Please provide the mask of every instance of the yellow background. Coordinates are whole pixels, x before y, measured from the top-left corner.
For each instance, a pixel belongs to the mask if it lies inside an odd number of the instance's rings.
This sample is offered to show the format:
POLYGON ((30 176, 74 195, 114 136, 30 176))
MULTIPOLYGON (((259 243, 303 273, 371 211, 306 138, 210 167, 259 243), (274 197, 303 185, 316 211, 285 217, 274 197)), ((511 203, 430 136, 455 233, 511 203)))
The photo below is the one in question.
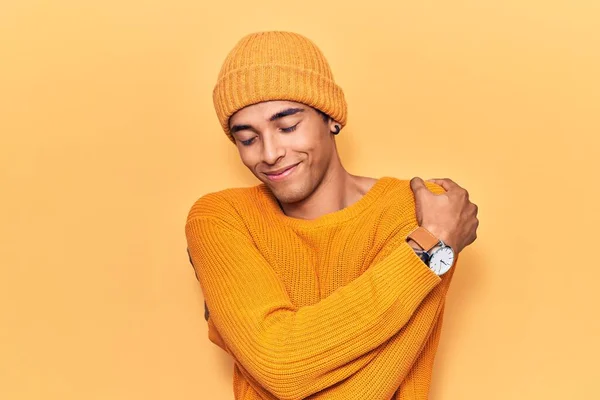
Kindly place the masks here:
POLYGON ((349 102, 349 123, 337 140, 347 170, 360 175, 433 178, 450 177, 466 188, 480 209, 479 239, 462 255, 449 297, 431 392, 431 399, 600 399, 598 362, 600 358, 598 212, 597 158, 600 141, 600 7, 598 1, 463 1, 457 2, 237 1, 62 1, 4 1, 0 7, 0 394, 1 399, 231 399, 231 360, 208 341, 201 294, 185 252, 184 221, 191 203, 209 191, 258 183, 242 166, 235 149, 220 130, 210 95, 223 59, 240 37, 255 30, 292 30, 308 36, 323 50, 349 102))

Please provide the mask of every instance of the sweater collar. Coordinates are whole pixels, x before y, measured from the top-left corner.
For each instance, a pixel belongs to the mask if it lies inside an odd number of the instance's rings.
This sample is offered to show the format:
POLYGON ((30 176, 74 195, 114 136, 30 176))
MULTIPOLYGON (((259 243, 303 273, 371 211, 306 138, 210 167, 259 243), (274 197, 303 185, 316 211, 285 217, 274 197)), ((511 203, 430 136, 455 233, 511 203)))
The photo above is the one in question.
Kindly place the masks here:
POLYGON ((304 228, 315 228, 329 225, 342 223, 359 215, 369 208, 381 195, 390 184, 394 178, 388 176, 379 178, 363 196, 359 200, 344 208, 321 216, 315 219, 304 219, 291 217, 284 214, 280 207, 276 198, 270 190, 264 183, 257 186, 256 187, 265 207, 265 211, 272 215, 278 220, 293 227, 304 228))

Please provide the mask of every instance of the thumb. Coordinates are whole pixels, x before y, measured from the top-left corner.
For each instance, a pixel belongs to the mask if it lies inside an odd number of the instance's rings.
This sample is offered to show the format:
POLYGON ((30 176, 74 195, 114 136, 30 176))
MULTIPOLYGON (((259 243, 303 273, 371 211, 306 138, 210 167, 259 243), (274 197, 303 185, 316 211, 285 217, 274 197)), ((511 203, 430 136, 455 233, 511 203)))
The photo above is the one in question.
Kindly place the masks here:
POLYGON ((414 177, 410 180, 410 184, 411 188, 415 195, 424 189, 427 189, 423 181, 420 177, 414 177))

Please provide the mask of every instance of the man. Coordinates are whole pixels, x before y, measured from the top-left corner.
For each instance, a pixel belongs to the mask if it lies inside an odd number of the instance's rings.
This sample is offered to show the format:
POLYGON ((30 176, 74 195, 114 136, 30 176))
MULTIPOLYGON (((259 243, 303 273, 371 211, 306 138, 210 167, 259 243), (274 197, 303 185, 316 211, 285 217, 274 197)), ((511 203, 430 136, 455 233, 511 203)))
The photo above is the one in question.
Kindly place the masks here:
POLYGON ((228 189, 202 196, 190 209, 185 228, 189 255, 204 295, 210 340, 234 357, 234 394, 236 399, 426 399, 442 322, 445 295, 460 251, 476 239, 477 207, 469 201, 467 192, 448 178, 424 182, 417 177, 409 181, 388 177, 377 179, 352 175, 343 168, 336 147, 335 137, 345 124, 347 111, 342 89, 334 82, 328 63, 316 45, 301 35, 280 31, 252 33, 241 39, 225 60, 213 93, 214 106, 224 131, 237 148, 243 163, 262 183, 256 187, 228 189))

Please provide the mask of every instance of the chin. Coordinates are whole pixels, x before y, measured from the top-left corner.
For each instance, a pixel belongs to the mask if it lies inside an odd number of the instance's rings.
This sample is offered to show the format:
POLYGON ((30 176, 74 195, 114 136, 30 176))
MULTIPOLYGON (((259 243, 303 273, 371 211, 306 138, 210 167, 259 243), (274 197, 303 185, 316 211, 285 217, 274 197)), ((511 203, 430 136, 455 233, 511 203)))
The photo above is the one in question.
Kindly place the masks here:
POLYGON ((309 196, 310 192, 309 188, 307 184, 302 182, 290 182, 287 184, 277 183, 271 182, 267 182, 267 185, 271 190, 277 199, 282 203, 291 204, 299 202, 305 199, 309 196))

